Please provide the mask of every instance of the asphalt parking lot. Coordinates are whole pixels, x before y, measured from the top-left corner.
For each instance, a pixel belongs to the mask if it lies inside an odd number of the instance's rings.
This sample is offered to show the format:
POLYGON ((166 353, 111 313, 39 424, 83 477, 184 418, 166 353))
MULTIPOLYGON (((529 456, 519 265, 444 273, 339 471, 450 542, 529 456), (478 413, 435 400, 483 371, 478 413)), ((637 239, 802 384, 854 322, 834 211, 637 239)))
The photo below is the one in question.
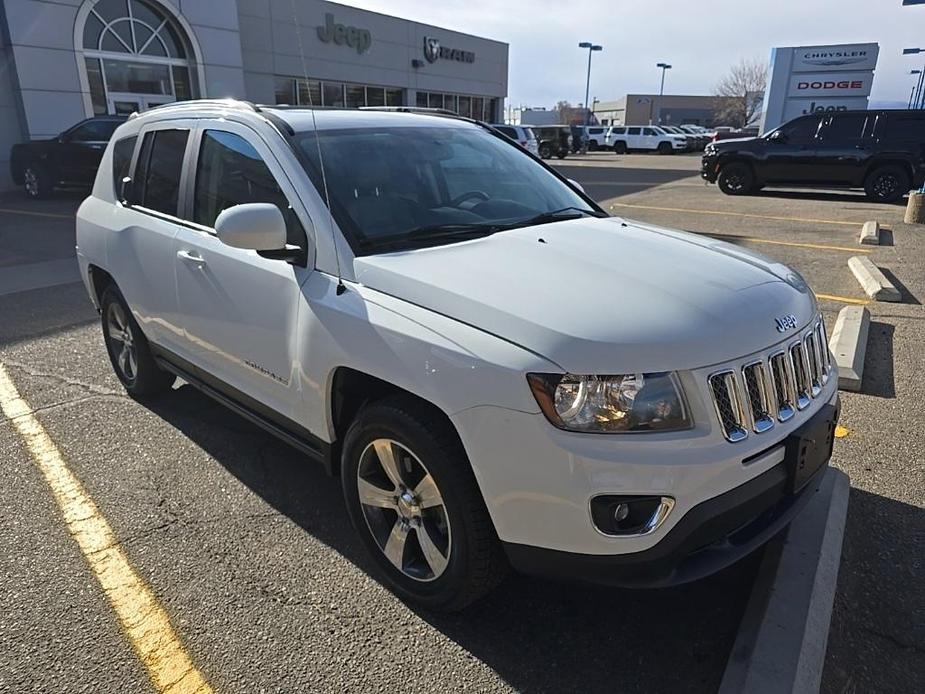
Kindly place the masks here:
MULTIPOLYGON (((670 590, 620 591, 550 584, 514 575, 486 600, 451 618, 412 611, 376 582, 373 569, 349 526, 338 484, 282 444, 184 385, 156 402, 138 403, 125 396, 108 365, 94 312, 80 284, 46 284, 73 253, 73 213, 80 196, 67 194, 36 206, 14 193, 0 197, 0 365, 111 528, 117 545, 166 613, 193 666, 214 691, 487 691, 578 692, 611 691, 716 691, 759 560, 756 556, 708 580, 670 590), (34 289, 4 293, 2 275, 43 278, 34 289)), ((843 395, 845 436, 837 441, 833 464, 852 476, 849 516, 823 685, 823 692, 914 691, 925 681, 925 603, 922 571, 925 488, 922 372, 925 319, 919 300, 925 295, 925 232, 901 225, 902 207, 869 204, 853 194, 768 191, 751 198, 728 198, 698 180, 696 157, 600 154, 554 163, 614 214, 693 231, 745 246, 792 264, 814 287, 830 328, 841 306, 864 302, 873 318, 862 393, 843 395), (902 304, 870 304, 847 269, 847 257, 867 251, 905 292, 902 304), (886 247, 858 247, 858 227, 869 218, 891 227, 886 247)), ((152 688, 145 667, 124 637, 129 624, 116 613, 75 542, 37 463, 9 419, 0 415, 0 457, 7 472, 0 483, 6 506, 0 526, 0 600, 6 616, 0 623, 0 691, 146 691, 152 688)))

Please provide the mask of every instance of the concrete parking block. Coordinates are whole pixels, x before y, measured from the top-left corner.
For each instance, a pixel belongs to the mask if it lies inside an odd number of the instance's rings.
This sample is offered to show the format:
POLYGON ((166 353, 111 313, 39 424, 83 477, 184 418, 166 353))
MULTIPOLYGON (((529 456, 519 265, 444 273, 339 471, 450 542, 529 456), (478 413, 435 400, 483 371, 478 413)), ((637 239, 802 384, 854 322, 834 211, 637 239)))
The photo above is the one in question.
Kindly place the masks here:
POLYGON ((864 223, 860 232, 859 243, 865 245, 880 245, 880 227, 879 222, 873 220, 864 223))
POLYGON ((876 301, 893 302, 901 302, 901 295, 898 289, 886 278, 882 272, 867 256, 854 256, 848 260, 849 268, 867 295, 876 301))
POLYGON ((831 467, 826 472, 818 490, 804 510, 794 519, 786 533, 769 543, 751 595, 719 689, 719 694, 777 694, 783 692, 806 693, 819 692, 840 562, 850 487, 848 475, 831 467))
POLYGON ((870 315, 867 309, 861 306, 847 306, 840 311, 830 337, 829 348, 834 357, 838 372, 838 385, 839 389, 857 392, 861 390, 868 337, 870 315))

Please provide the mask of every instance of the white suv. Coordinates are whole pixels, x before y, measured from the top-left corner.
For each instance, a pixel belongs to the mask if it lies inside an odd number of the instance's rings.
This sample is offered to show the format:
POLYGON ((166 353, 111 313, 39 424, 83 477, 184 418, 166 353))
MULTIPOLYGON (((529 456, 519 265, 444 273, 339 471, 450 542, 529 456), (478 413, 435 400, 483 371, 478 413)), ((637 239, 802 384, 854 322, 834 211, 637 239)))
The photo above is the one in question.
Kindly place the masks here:
POLYGON ((624 154, 631 151, 655 151, 661 154, 671 154, 675 152, 684 152, 688 146, 688 141, 685 136, 668 133, 656 126, 612 126, 605 139, 605 146, 611 149, 617 154, 624 154))
POLYGON ((340 475, 347 512, 390 586, 403 597, 433 609, 459 609, 496 585, 509 566, 528 572, 621 585, 667 585, 696 579, 726 566, 767 541, 805 504, 829 459, 838 409, 835 375, 815 297, 799 275, 781 264, 709 238, 607 216, 581 189, 486 126, 461 118, 416 113, 259 107, 231 101, 201 101, 153 109, 120 125, 106 151, 93 190, 77 214, 78 258, 87 289, 101 316, 103 336, 114 370, 129 394, 139 397, 169 392, 178 376, 340 475))

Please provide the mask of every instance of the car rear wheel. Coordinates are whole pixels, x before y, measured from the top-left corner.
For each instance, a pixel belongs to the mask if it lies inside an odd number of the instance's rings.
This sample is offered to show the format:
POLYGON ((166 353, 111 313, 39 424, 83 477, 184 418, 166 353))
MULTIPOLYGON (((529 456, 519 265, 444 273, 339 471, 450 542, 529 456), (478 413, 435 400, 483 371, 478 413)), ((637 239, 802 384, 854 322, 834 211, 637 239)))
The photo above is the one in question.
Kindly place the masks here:
POLYGON ((894 165, 886 165, 876 169, 869 174, 865 182, 865 194, 870 201, 888 203, 900 200, 909 190, 911 185, 908 173, 901 167, 894 165))
POLYGON ((552 155, 552 150, 549 144, 542 144, 539 149, 539 156, 543 159, 549 159, 552 155))
POLYGON ((613 148, 614 153, 620 155, 627 153, 627 145, 624 141, 619 141, 614 143, 613 148))
POLYGON ((663 155, 672 154, 673 150, 672 144, 668 142, 659 142, 657 149, 658 153, 663 155))
POLYGON ((392 590, 404 599, 430 609, 449 611, 460 610, 495 587, 505 576, 507 564, 465 454, 449 422, 410 396, 395 396, 363 408, 345 436, 342 466, 342 484, 346 505, 353 524, 392 590))
POLYGON ((103 335, 108 354, 116 375, 131 396, 151 396, 170 390, 175 380, 175 376, 161 369, 154 360, 147 341, 120 292, 113 284, 103 291, 100 303, 103 335))
POLYGON ((26 166, 23 172, 23 187, 26 194, 33 199, 39 199, 47 197, 51 194, 53 188, 51 178, 44 166, 32 163, 26 166))
POLYGON ((594 152, 596 152, 599 148, 597 141, 593 139, 589 141, 588 146, 589 151, 594 152))
POLYGON ((752 192, 755 186, 755 180, 754 175, 750 167, 744 163, 733 162, 722 167, 718 179, 718 184, 721 191, 728 195, 744 195, 752 192))

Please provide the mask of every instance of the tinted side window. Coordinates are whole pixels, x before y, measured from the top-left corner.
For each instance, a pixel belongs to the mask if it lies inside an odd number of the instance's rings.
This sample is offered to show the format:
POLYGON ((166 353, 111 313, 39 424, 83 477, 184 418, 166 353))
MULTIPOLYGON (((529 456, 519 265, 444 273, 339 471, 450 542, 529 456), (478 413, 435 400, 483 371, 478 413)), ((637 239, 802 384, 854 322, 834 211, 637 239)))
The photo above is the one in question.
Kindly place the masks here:
POLYGON ((641 131, 641 128, 637 127, 631 127, 627 129, 627 134, 632 135, 640 135, 641 131))
POLYGON ((834 115, 827 119, 820 132, 820 138, 825 141, 833 143, 856 140, 862 136, 867 118, 867 114, 842 114, 840 115, 834 115))
POLYGON ((809 118, 802 118, 785 125, 782 129, 790 144, 807 144, 813 140, 818 129, 819 121, 819 117, 813 117, 809 118))
POLYGON ((508 127, 497 127, 497 129, 506 136, 512 139, 517 139, 517 134, 514 128, 508 127))
POLYGON ((141 205, 150 209, 176 216, 178 203, 181 170, 188 134, 187 130, 158 130, 147 134, 144 139, 139 159, 137 179, 141 188, 139 198, 141 205))
POLYGON ((117 197, 120 195, 123 178, 129 176, 131 161, 137 139, 137 135, 119 140, 113 145, 112 161, 113 183, 115 192, 117 197))
POLYGON ((120 123, 116 121, 96 121, 92 120, 84 123, 77 127, 68 134, 69 140, 73 142, 91 142, 108 141, 120 123))
MULTIPOLYGON (((917 114, 902 114, 890 113, 885 116, 886 121, 885 128, 881 122, 880 130, 885 141, 919 142, 925 141, 925 115, 917 114)), ((881 121, 885 117, 881 115, 881 121)))
POLYGON ((207 130, 203 134, 196 174, 193 221, 212 228, 219 213, 229 207, 240 204, 257 202, 274 204, 280 209, 286 222, 288 243, 305 247, 304 232, 285 195, 255 148, 242 137, 225 131, 207 130))
POLYGON ((653 128, 645 128, 644 131, 644 135, 651 136, 655 136, 661 134, 653 128))
POLYGON ((612 135, 622 135, 626 134, 626 128, 624 127, 615 127, 613 128, 612 129, 612 135))

